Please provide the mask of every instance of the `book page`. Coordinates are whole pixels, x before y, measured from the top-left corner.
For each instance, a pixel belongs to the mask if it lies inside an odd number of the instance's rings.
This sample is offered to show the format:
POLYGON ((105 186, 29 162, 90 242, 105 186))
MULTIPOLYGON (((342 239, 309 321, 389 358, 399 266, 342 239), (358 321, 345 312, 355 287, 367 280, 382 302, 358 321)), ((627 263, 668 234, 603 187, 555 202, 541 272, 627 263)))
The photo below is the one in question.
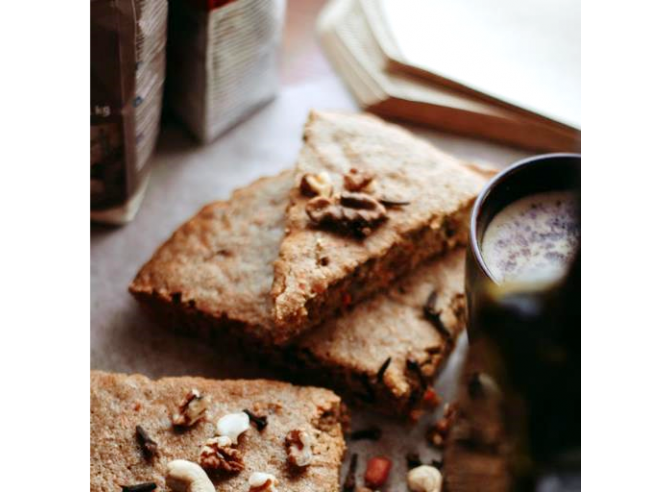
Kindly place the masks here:
POLYGON ((536 113, 574 128, 580 128, 580 0, 507 0, 503 2, 490 0, 382 0, 382 4, 387 21, 405 62, 437 74, 445 78, 505 102, 536 113))

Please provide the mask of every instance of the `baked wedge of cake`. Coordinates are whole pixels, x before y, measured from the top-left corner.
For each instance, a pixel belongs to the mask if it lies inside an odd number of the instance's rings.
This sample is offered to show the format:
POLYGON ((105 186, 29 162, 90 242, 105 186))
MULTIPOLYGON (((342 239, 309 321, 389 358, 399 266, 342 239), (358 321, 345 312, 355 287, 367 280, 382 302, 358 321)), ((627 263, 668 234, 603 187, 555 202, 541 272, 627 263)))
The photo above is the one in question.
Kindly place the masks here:
POLYGON ((406 416, 420 404, 440 366, 446 360, 463 325, 463 254, 462 249, 427 264, 395 285, 393 289, 357 306, 283 347, 275 344, 275 332, 282 329, 274 325, 271 294, 273 267, 284 231, 284 214, 293 180, 292 173, 288 171, 271 178, 263 178, 235 192, 230 200, 209 204, 176 231, 142 268, 130 286, 130 291, 143 306, 164 325, 178 331, 213 338, 238 339, 245 351, 263 353, 263 359, 292 369, 301 381, 314 381, 335 388, 358 401, 373 403, 379 411, 406 416))
POLYGON ((415 269, 417 265, 466 241, 469 210, 481 187, 481 178, 466 165, 398 127, 368 115, 331 113, 312 111, 304 128, 304 143, 298 159, 287 211, 286 230, 275 266, 272 292, 275 323, 284 341, 329 318, 339 311, 387 287, 397 278, 415 269))
POLYGON ((276 490, 303 492, 321 491, 334 492, 339 490, 339 472, 345 448, 341 420, 345 415, 340 398, 329 390, 264 380, 241 380, 219 381, 190 377, 165 378, 153 381, 143 376, 116 374, 92 371, 90 383, 90 480, 92 492, 191 490, 206 491, 249 492, 254 484, 274 483, 276 490), (204 488, 193 488, 192 480, 199 480, 204 488))

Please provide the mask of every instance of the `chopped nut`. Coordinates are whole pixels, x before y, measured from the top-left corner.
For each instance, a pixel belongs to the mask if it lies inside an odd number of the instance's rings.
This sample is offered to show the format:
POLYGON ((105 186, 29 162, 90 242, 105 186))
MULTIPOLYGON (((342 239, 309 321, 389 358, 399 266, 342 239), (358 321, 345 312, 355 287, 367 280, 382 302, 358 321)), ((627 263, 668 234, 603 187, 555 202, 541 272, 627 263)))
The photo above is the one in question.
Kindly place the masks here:
POLYGON ((439 470, 432 466, 426 465, 421 465, 421 466, 414 468, 408 472, 407 481, 409 489, 413 492, 440 492, 442 487, 442 476, 439 470))
POLYGON ((328 174, 325 171, 318 174, 307 173, 301 178, 300 189, 303 195, 310 197, 317 196, 321 196, 328 197, 332 195, 333 188, 331 180, 328 174))
POLYGON ((292 430, 287 435, 285 439, 285 445, 288 457, 288 462, 292 467, 301 468, 307 467, 311 463, 312 459, 311 437, 305 430, 292 430))
POLYGON ((205 443, 201 450, 199 459, 200 465, 204 468, 222 470, 230 472, 239 472, 244 470, 245 466, 243 462, 242 453, 238 450, 233 448, 231 439, 225 436, 208 439, 205 443))
POLYGON ((444 415, 437 423, 429 428, 427 432, 427 441, 433 446, 439 448, 443 448, 447 441, 448 434, 456 419, 457 415, 457 403, 447 403, 444 407, 444 415))
POLYGON ((351 233, 358 236, 367 236, 372 232, 372 228, 377 226, 387 219, 386 210, 384 206, 371 196, 360 193, 346 193, 339 197, 329 198, 319 196, 312 199, 306 204, 306 212, 310 219, 315 225, 332 227, 338 230, 351 233))
POLYGON ((167 472, 166 483, 169 488, 176 492, 215 492, 214 486, 205 472, 198 464, 185 460, 180 459, 171 461, 167 465, 167 472))
POLYGON ((172 416, 172 423, 176 426, 191 426, 200 420, 205 416, 208 404, 208 399, 204 396, 196 389, 191 389, 180 403, 178 408, 178 412, 172 416))
POLYGON ((364 478, 366 486, 373 488, 381 488, 386 483, 392 466, 392 463, 387 457, 372 457, 368 462, 364 478))
POLYGON ((250 428, 250 419, 248 414, 244 412, 239 412, 226 415, 217 421, 217 430, 216 432, 218 436, 224 436, 229 438, 233 444, 237 444, 239 436, 250 428))
POLYGON ((366 171, 361 171, 355 168, 351 168, 349 172, 344 175, 344 187, 347 191, 356 192, 361 191, 368 187, 373 180, 375 176, 371 173, 366 171))
POLYGON ((249 478, 250 492, 277 492, 275 485, 277 484, 277 480, 275 476, 271 474, 259 472, 254 472, 249 478))
POLYGON ((157 444, 140 425, 136 425, 136 437, 139 444, 146 459, 150 460, 157 454, 158 450, 158 446, 157 444))

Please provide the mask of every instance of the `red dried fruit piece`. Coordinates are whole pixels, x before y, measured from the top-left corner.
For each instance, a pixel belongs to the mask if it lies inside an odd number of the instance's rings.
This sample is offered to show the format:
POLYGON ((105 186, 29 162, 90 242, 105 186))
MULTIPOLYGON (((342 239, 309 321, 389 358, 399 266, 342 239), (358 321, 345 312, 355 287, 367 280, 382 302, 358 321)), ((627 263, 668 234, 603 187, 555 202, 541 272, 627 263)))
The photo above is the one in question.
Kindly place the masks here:
POLYGON ((366 486, 376 489, 381 487, 386 483, 393 463, 387 458, 378 456, 371 458, 368 462, 364 478, 366 486))

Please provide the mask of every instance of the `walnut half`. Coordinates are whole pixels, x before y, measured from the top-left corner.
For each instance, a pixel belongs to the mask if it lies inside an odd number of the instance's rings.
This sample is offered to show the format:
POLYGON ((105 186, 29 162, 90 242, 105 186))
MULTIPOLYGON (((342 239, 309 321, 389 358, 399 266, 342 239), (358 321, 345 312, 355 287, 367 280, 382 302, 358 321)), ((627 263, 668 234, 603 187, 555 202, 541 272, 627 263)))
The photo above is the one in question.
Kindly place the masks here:
POLYGON ((311 437, 305 430, 292 430, 287 435, 285 439, 285 445, 287 452, 289 465, 298 468, 304 468, 311 464, 312 458, 311 437))
POLYGON ((172 423, 176 426, 191 426, 204 417, 206 413, 208 404, 208 399, 204 396, 196 389, 191 389, 179 404, 177 413, 172 416, 172 423))
POLYGON ((306 212, 312 223, 319 226, 332 227, 338 230, 348 232, 360 237, 368 236, 372 230, 387 219, 387 212, 385 207, 372 196, 362 193, 344 193, 340 196, 331 198, 320 196, 311 199, 306 205, 306 212))
POLYGON ((217 437, 208 439, 201 450, 199 460, 200 464, 203 468, 223 470, 230 472, 239 472, 245 469, 241 452, 233 447, 230 438, 225 437, 217 437))

